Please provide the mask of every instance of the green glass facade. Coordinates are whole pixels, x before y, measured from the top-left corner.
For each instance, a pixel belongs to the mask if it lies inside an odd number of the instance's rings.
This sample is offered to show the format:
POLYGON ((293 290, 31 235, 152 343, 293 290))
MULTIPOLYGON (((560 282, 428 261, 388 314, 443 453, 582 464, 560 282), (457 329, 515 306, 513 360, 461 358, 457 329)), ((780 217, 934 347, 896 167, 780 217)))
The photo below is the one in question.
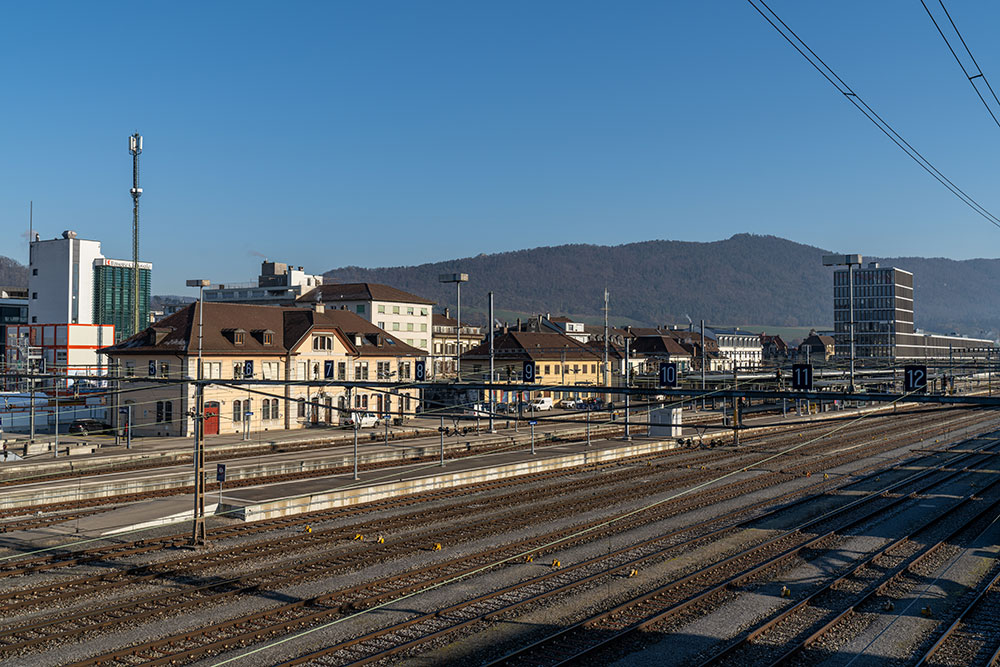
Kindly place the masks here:
MULTIPOLYGON (((115 343, 124 340, 132 335, 132 307, 133 293, 132 280, 133 272, 131 267, 107 265, 94 266, 94 305, 93 320, 95 324, 110 324, 115 326, 115 343)), ((140 331, 149 324, 151 269, 139 267, 139 305, 140 331)))

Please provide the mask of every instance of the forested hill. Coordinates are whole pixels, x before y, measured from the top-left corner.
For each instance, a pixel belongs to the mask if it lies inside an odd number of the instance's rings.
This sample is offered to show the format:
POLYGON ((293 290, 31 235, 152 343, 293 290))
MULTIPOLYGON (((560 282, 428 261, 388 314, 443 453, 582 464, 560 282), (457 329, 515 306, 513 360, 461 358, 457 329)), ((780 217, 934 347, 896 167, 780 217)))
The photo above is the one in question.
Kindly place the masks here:
MULTIPOLYGON (((439 273, 464 271, 470 275, 470 282, 462 286, 464 312, 484 320, 488 291, 493 290, 498 312, 563 314, 595 321, 600 318, 605 285, 611 293, 610 309, 613 321, 630 321, 649 325, 687 321, 684 315, 717 323, 787 326, 813 325, 830 326, 832 319, 832 269, 822 266, 821 256, 829 251, 771 236, 740 234, 718 242, 649 241, 616 246, 568 245, 491 254, 415 266, 375 268, 345 267, 326 272, 327 279, 342 282, 364 281, 386 283, 454 308, 455 287, 437 282, 439 273)), ((983 259, 959 261, 936 258, 871 258, 915 273, 916 326, 944 333, 955 331, 975 335, 1000 329, 1000 259, 983 259)))
POLYGON ((4 256, 0 256, 0 286, 19 287, 26 288, 28 283, 28 276, 27 267, 8 257, 4 256))

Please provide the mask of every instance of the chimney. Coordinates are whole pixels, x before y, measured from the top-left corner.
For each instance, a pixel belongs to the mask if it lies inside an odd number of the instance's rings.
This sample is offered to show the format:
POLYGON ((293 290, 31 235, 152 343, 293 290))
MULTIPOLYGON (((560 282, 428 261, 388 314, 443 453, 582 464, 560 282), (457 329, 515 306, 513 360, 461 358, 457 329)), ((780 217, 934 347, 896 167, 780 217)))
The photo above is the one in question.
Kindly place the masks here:
POLYGON ((517 318, 516 323, 516 331, 520 332, 521 330, 521 319, 519 318, 517 318))
POLYGON ((313 304, 313 309, 315 313, 319 313, 321 314, 325 312, 325 306, 322 301, 318 301, 313 304))
POLYGON ((446 318, 450 318, 450 309, 451 308, 445 307, 444 312, 444 317, 446 318))

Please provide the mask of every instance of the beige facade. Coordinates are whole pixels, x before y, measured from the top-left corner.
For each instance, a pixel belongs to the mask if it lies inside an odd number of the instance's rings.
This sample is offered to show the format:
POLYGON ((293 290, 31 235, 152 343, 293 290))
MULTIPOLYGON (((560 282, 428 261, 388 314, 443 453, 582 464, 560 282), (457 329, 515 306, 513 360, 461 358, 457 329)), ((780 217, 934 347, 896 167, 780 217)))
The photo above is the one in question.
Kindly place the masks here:
MULTIPOLYGON (((350 408, 402 420, 415 414, 419 391, 412 389, 387 390, 382 388, 295 385, 295 381, 326 382, 380 382, 413 378, 413 363, 424 354, 346 311, 318 312, 301 309, 206 303, 202 361, 203 379, 220 381, 205 388, 206 436, 221 433, 253 433, 339 423, 350 408), (226 381, 248 379, 247 370, 262 384, 227 386, 226 381)), ((102 351, 119 366, 123 378, 122 408, 131 405, 135 435, 167 435, 194 436, 195 390, 193 384, 169 381, 198 377, 196 303, 127 341, 102 351), (127 378, 152 378, 150 382, 132 382, 127 378)))
POLYGON ((353 283, 347 284, 333 283, 320 286, 299 298, 296 302, 308 307, 320 300, 328 309, 334 308, 352 312, 398 338, 408 345, 430 353, 432 332, 432 302, 426 299, 386 285, 371 283, 353 283))

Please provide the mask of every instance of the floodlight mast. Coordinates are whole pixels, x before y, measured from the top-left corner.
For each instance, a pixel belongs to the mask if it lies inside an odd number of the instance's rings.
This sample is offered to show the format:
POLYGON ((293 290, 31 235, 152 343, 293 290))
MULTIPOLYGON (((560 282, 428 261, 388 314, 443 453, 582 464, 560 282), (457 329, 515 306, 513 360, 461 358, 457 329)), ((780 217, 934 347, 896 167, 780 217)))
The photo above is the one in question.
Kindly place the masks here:
POLYGON ((132 330, 129 335, 134 335, 140 331, 140 314, 139 301, 140 295, 139 278, 140 274, 139 267, 139 198, 142 193, 142 189, 139 185, 139 156, 142 151, 142 136, 136 133, 129 137, 129 150, 133 158, 133 183, 130 193, 133 200, 133 233, 132 292, 132 330))
POLYGON ((849 254, 845 255, 823 255, 823 266, 847 266, 849 311, 849 344, 850 366, 850 391, 855 392, 855 333, 854 310, 853 281, 852 269, 854 265, 861 267, 863 257, 859 254, 849 254))

